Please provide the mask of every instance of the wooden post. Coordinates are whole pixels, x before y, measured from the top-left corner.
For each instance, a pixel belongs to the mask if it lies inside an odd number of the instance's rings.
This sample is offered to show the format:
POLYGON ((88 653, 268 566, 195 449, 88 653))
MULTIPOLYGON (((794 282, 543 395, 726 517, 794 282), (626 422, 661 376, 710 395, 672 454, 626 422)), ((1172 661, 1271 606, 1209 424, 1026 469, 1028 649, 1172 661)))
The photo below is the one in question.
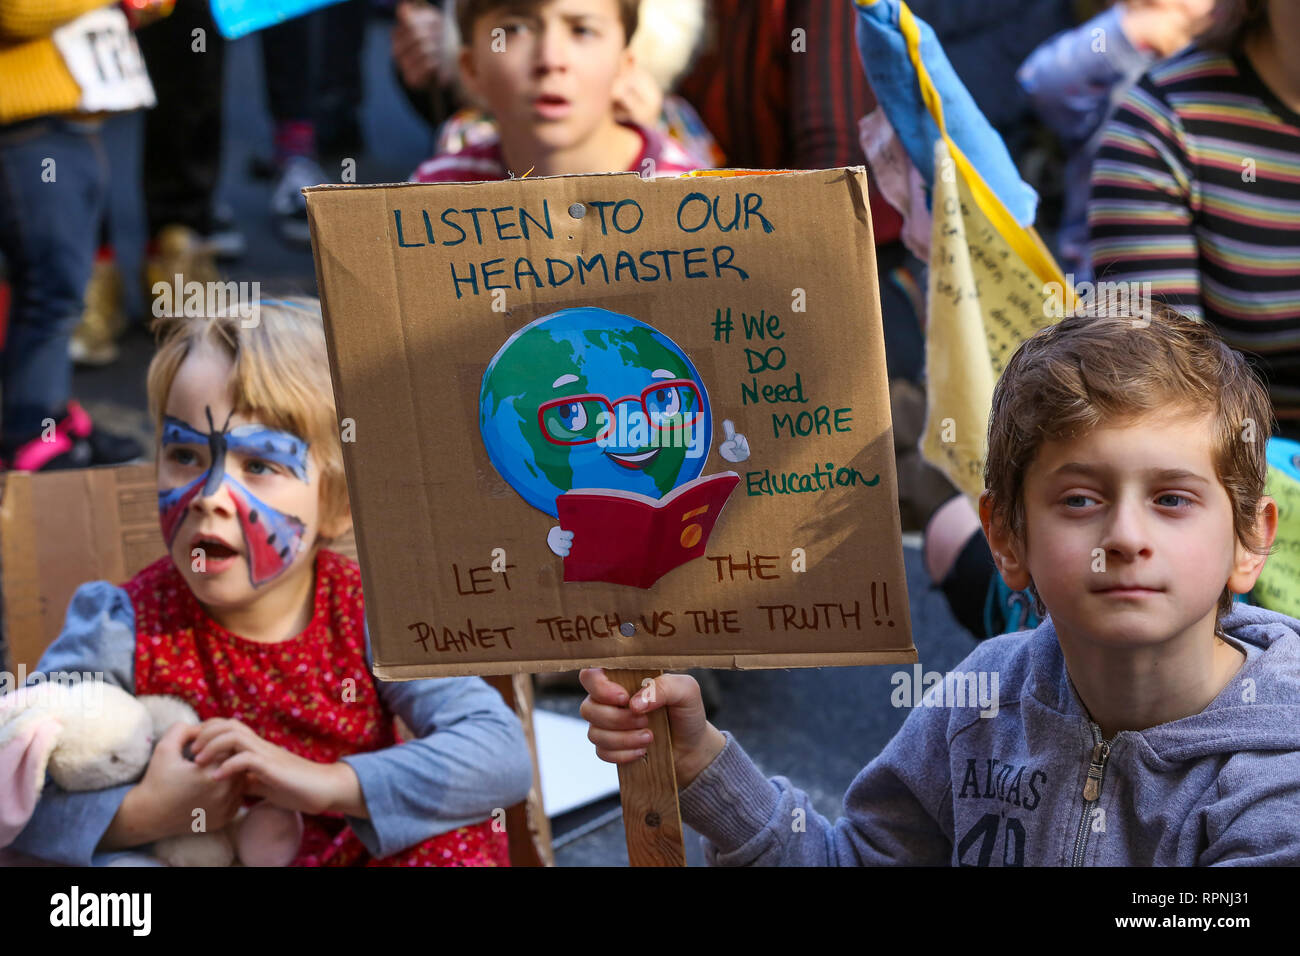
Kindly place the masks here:
MULTIPOLYGON (((667 709, 660 709, 648 714, 649 728, 654 738, 644 757, 635 763, 618 766, 620 793, 630 866, 685 866, 686 862, 667 709)), ((641 692, 643 680, 657 678, 663 671, 610 669, 607 674, 631 695, 641 692)))
POLYGON ((511 866, 555 866, 550 826, 542 801, 539 768, 533 720, 533 702, 532 677, 527 674, 489 676, 483 679, 498 691, 520 719, 529 748, 533 775, 533 784, 524 802, 506 808, 506 824, 510 848, 511 866))

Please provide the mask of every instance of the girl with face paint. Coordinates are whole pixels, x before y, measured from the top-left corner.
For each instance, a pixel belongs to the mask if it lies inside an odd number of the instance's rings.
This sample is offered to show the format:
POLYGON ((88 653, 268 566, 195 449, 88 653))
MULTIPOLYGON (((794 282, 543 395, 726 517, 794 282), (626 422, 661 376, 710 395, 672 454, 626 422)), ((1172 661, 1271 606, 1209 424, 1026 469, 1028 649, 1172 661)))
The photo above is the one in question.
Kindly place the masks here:
POLYGON ((152 760, 138 784, 43 799, 13 847, 31 855, 73 864, 98 863, 104 852, 145 845, 162 837, 190 831, 194 808, 203 807, 208 828, 224 827, 243 804, 264 800, 299 812, 303 825, 282 862, 295 865, 509 865, 506 836, 493 811, 523 801, 532 783, 531 760, 519 721, 497 692, 477 677, 385 683, 373 679, 359 568, 327 545, 351 528, 338 429, 319 308, 313 299, 261 302, 259 322, 247 329, 239 317, 174 320, 161 330, 161 344, 149 371, 150 408, 158 424, 157 477, 160 530, 170 552, 119 588, 102 581, 83 586, 73 598, 64 632, 39 663, 43 670, 97 671, 134 694, 170 694, 189 702, 203 722, 195 727, 174 726, 157 742, 152 760), (399 716, 416 736, 398 748, 394 722, 399 716))
POLYGON ((257 415, 235 410, 232 380, 235 359, 210 342, 191 350, 177 368, 164 409, 160 439, 158 475, 160 522, 173 561, 195 596, 216 621, 251 639, 273 641, 299 632, 310 620, 313 560, 318 537, 332 538, 348 530, 347 514, 325 515, 321 508, 321 467, 312 457, 310 442, 291 430, 274 427, 257 415))

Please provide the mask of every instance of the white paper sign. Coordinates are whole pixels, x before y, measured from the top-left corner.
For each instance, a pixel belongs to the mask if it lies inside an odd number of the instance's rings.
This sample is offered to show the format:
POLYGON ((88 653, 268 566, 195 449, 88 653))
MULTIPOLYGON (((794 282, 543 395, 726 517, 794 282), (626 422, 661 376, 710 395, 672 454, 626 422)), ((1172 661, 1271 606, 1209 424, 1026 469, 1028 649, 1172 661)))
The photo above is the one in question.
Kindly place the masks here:
POLYGON ((617 793, 619 785, 616 766, 600 759, 587 735, 589 727, 586 721, 538 708, 533 711, 534 730, 544 809, 548 818, 553 818, 617 793))
POLYGON ((83 94, 77 108, 83 112, 122 111, 154 106, 156 101, 143 58, 123 12, 115 7, 105 7, 86 14, 56 30, 51 37, 83 94))

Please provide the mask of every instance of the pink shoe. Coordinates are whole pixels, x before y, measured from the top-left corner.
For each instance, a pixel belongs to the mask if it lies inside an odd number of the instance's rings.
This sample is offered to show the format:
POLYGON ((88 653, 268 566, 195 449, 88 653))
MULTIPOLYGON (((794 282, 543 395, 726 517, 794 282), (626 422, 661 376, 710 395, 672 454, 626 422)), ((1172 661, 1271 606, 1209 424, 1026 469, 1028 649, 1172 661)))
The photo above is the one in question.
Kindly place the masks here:
POLYGON ((83 443, 79 444, 84 451, 85 464, 78 464, 74 459, 78 445, 62 426, 57 426, 50 440, 46 441, 39 437, 24 444, 17 449, 8 465, 9 469, 15 471, 32 471, 51 470, 62 467, 82 467, 89 464, 89 447, 83 443))
POLYGON ((47 440, 41 435, 19 447, 8 464, 8 469, 16 471, 37 471, 87 467, 98 463, 92 436, 94 429, 88 413, 74 399, 67 403, 67 415, 56 424, 53 434, 47 440))

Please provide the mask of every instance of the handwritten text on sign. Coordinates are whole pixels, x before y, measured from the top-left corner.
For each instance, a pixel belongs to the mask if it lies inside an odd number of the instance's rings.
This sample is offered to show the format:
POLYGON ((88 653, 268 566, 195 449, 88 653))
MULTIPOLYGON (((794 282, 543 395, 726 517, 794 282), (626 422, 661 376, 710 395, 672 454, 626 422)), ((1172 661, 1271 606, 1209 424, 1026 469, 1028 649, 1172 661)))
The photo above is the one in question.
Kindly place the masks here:
MULTIPOLYGON (((500 290, 558 288, 574 281, 578 286, 670 282, 683 279, 749 278, 749 272, 735 261, 735 249, 727 243, 680 248, 662 248, 554 257, 506 256, 450 262, 449 280, 457 298, 500 290)), ((633 198, 616 201, 589 201, 554 217, 550 200, 542 199, 538 208, 513 206, 393 210, 394 239, 401 250, 428 247, 483 247, 517 240, 526 243, 535 236, 555 240, 559 215, 584 218, 588 207, 597 211, 601 236, 634 236, 647 222, 643 207, 633 198)), ((770 235, 776 228, 762 210, 763 197, 753 192, 725 197, 692 191, 676 205, 675 228, 684 235, 759 231, 770 235)))
MULTIPOLYGON (((614 611, 537 618, 530 633, 520 633, 518 628, 470 616, 452 623, 418 621, 407 626, 413 641, 427 653, 499 648, 514 649, 519 639, 563 643, 583 642, 642 633, 654 637, 674 637, 680 630, 687 635, 741 634, 740 608, 707 608, 661 609, 625 617, 614 611)), ((864 619, 878 627, 894 627, 887 583, 871 582, 871 608, 864 608, 860 602, 816 602, 804 605, 783 603, 754 605, 770 632, 792 632, 808 630, 863 630, 864 619)), ((781 577, 779 556, 746 553, 742 562, 730 554, 708 556, 702 572, 719 583, 743 580, 773 580, 781 577)), ((517 567, 510 563, 494 573, 490 565, 468 568, 453 563, 450 570, 459 594, 486 596, 511 590, 510 574, 517 567)))
MULTIPOLYGON (((740 382, 739 390, 742 406, 778 406, 770 411, 773 440, 827 437, 852 431, 853 407, 838 407, 828 403, 813 406, 805 387, 803 372, 789 366, 786 338, 788 329, 782 327, 781 316, 763 310, 752 314, 727 307, 716 309, 711 324, 713 342, 731 346, 743 347, 748 379, 740 382)), ((879 484, 879 474, 868 476, 854 468, 828 461, 813 463, 803 472, 748 471, 744 478, 748 496, 779 495, 825 492, 844 487, 869 488, 879 484)), ((809 391, 815 394, 815 383, 809 391)))

